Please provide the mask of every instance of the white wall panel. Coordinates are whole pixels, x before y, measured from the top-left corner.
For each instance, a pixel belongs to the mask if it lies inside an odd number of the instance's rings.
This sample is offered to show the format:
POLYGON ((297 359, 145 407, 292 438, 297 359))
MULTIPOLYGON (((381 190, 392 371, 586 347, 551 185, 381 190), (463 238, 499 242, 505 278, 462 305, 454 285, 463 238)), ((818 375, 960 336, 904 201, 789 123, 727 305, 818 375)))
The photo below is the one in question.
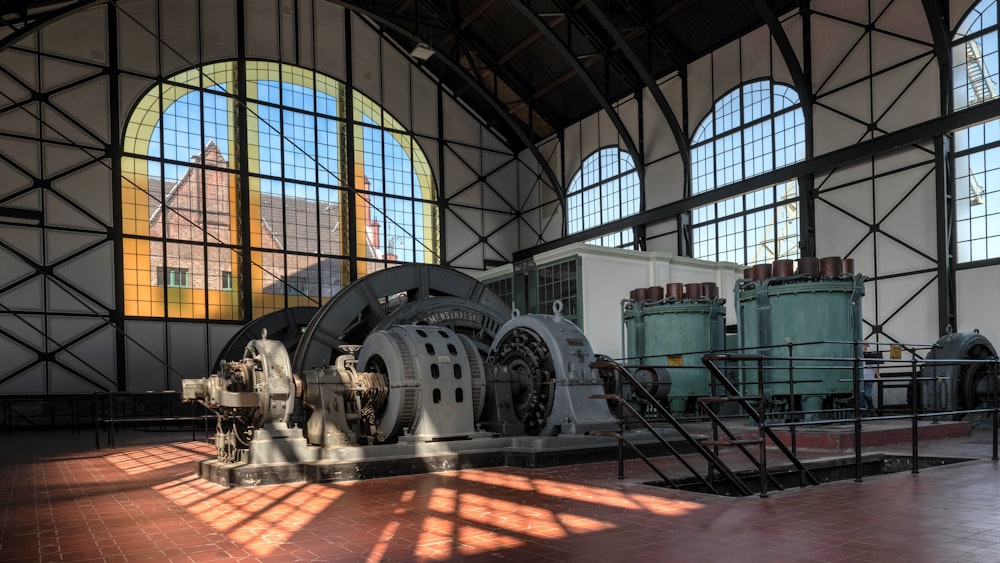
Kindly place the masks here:
POLYGON ((405 129, 410 130, 412 125, 410 103, 413 96, 410 86, 411 63, 390 44, 382 40, 382 62, 381 69, 383 82, 385 90, 383 104, 383 108, 391 114, 405 129))
POLYGON ((65 280, 73 284, 76 289, 86 293, 92 298, 110 308, 114 307, 116 288, 114 266, 114 258, 116 251, 113 242, 108 242, 96 248, 80 255, 57 266, 53 271, 65 280))
POLYGON ((713 93, 712 84, 712 56, 705 56, 688 65, 688 105, 689 125, 688 138, 692 136, 697 127, 711 110, 716 97, 713 93))
MULTIPOLYGON (((27 86, 27 88, 35 89, 39 88, 38 63, 37 57, 33 54, 8 49, 0 53, 0 66, 27 86)), ((17 84, 4 75, 0 75, 0 90, 4 95, 0 101, 0 107, 6 106, 12 102, 18 102, 30 96, 31 92, 17 84)))
MULTIPOLYGON (((615 109, 635 144, 638 148, 640 146, 639 139, 639 102, 633 97, 615 105, 615 109)), ((643 107, 643 111, 651 111, 659 114, 659 107, 655 104, 643 107)), ((627 151, 626 146, 623 142, 619 144, 621 149, 627 151)), ((638 165, 638 159, 645 155, 636 155, 638 165)))
MULTIPOLYGON (((49 141, 53 141, 57 143, 71 143, 76 146, 94 148, 96 154, 101 154, 96 151, 102 148, 101 139, 82 128, 51 106, 42 104, 40 114, 43 122, 47 125, 42 129, 42 139, 49 141)), ((106 114, 105 115, 103 128, 106 135, 108 128, 106 114)))
POLYGON ((977 328, 988 337, 995 346, 1000 342, 1000 265, 956 271, 956 304, 958 324, 955 331, 969 331, 977 328))
POLYGON ((364 93, 375 102, 381 104, 382 100, 380 73, 380 40, 376 32, 357 16, 351 14, 351 46, 353 87, 364 93))
POLYGON ((278 31, 278 8, 276 0, 245 0, 246 4, 245 24, 246 30, 246 51, 248 57, 275 60, 279 57, 278 31))
POLYGON ((343 81, 347 81, 346 70, 346 51, 344 27, 345 15, 343 8, 325 0, 318 0, 314 3, 315 13, 314 29, 315 43, 315 64, 318 71, 343 81))
MULTIPOLYGON (((644 145, 645 158, 647 163, 664 157, 677 151, 677 143, 666 119, 652 95, 647 89, 643 89, 642 105, 643 109, 644 145)), ((670 111, 675 115, 678 123, 683 123, 678 111, 682 108, 681 83, 680 78, 674 78, 660 85, 660 89, 670 106, 670 111)))
POLYGON ((207 347, 208 341, 206 325, 198 323, 169 323, 168 328, 169 356, 169 389, 175 391, 181 391, 180 380, 184 378, 197 378, 206 377, 209 363, 215 360, 215 356, 209 357, 207 347))
POLYGON ((848 146, 856 144, 866 136, 867 130, 866 126, 854 120, 843 116, 829 109, 816 105, 814 109, 814 153, 818 155, 848 146))
POLYGON ((76 87, 70 90, 53 95, 49 100, 52 105, 64 111, 99 139, 107 143, 111 143, 109 103, 109 79, 105 77, 100 77, 94 80, 76 87))
MULTIPOLYGON (((916 275, 880 281, 877 294, 879 323, 883 325, 884 332, 896 340, 902 342, 931 344, 937 340, 937 291, 935 283, 931 279, 931 274, 920 274, 916 275)), ((872 297, 866 295, 864 302, 865 307, 869 306, 872 297)))
POLYGON ((683 177, 684 171, 684 165, 679 154, 646 166, 646 182, 645 203, 646 209, 652 209, 682 199, 684 195, 683 177))
POLYGON ((4 225, 0 225, 0 240, 4 241, 5 245, 11 248, 36 263, 41 265, 44 261, 44 257, 42 249, 42 233, 41 229, 25 227, 4 225))
POLYGON ((313 68, 315 63, 314 50, 314 42, 315 38, 313 32, 314 10, 312 0, 296 0, 297 6, 297 17, 298 65, 308 68, 313 68))
POLYGON ((873 92, 875 109, 879 127, 888 131, 894 131, 929 120, 940 115, 940 105, 938 70, 933 58, 928 55, 920 60, 899 69, 891 76, 876 77, 873 92))
POLYGON ((445 96, 443 100, 443 112, 444 138, 476 146, 480 143, 480 125, 462 106, 449 96, 445 96))
POLYGON ((156 14, 157 6, 155 2, 138 1, 118 2, 118 62, 119 68, 148 76, 157 76, 159 71, 158 66, 158 42, 156 36, 158 27, 156 14))
POLYGON ((0 385, 0 393, 4 394, 17 395, 43 394, 46 392, 47 364, 34 366, 19 375, 15 378, 0 385))
POLYGON ((449 198, 455 197, 457 193, 461 192, 458 197, 463 198, 456 201, 463 204, 470 197, 482 198, 478 194, 465 188, 475 181, 478 176, 476 171, 455 152, 455 145, 448 145, 444 152, 444 195, 449 198))
POLYGON ((207 329, 208 347, 208 358, 210 363, 206 374, 215 372, 218 368, 216 361, 231 338, 235 334, 243 328, 240 326, 215 324, 209 324, 207 329))
POLYGON ((871 208, 871 182, 868 181, 837 190, 821 193, 820 198, 816 203, 817 242, 817 256, 843 256, 868 233, 868 224, 872 223, 873 215, 871 208))
MULTIPOLYGON (((565 129, 563 137, 563 154, 565 166, 564 170, 555 167, 555 163, 550 160, 550 164, 556 170, 565 175, 563 182, 568 190, 570 183, 582 165, 583 160, 588 153, 584 152, 588 149, 584 146, 583 133, 583 124, 582 122, 565 129)), ((553 149, 552 154, 558 154, 558 151, 553 149)))
POLYGON ((197 64, 200 59, 199 42, 199 35, 192 30, 197 30, 199 25, 198 10, 198 2, 194 0, 172 0, 167 2, 160 0, 160 20, 161 24, 160 41, 161 72, 166 77, 197 64))
POLYGON ((50 91, 85 78, 98 75, 103 69, 97 64, 85 64, 72 62, 43 55, 40 59, 40 79, 42 91, 50 91))
POLYGON ((0 394, 40 394, 45 392, 45 365, 37 365, 26 369, 27 365, 37 360, 37 354, 0 335, 0 355, 5 358, 7 373, 13 374, 25 368, 24 372, 0 384, 0 394))
MULTIPOLYGON (((601 146, 601 121, 598 114, 593 114, 583 119, 580 123, 580 141, 581 163, 601 146)), ((573 177, 580 165, 575 168, 567 168, 566 173, 569 178, 573 177)), ((612 144, 617 145, 617 137, 612 144)))
POLYGON ((163 391, 167 385, 166 366, 166 323, 154 321, 126 321, 126 332, 129 336, 126 346, 126 371, 128 376, 127 389, 132 392, 153 391, 163 391))
POLYGON ((413 112, 412 129, 415 133, 423 135, 437 137, 439 133, 437 87, 425 74, 415 69, 411 72, 411 91, 413 112))
POLYGON ((21 107, 12 107, 0 113, 0 132, 31 136, 38 136, 41 130, 39 119, 41 112, 41 104, 37 102, 23 104, 21 107))
MULTIPOLYGON (((820 15, 814 15, 811 22, 813 55, 812 62, 813 90, 820 94, 866 76, 868 72, 868 46, 864 38, 864 28, 820 15)), ((862 2, 834 2, 856 7, 861 6, 862 2)))
MULTIPOLYGON (((59 352, 55 357, 71 371, 65 371, 56 366, 50 372, 50 393, 83 393, 116 388, 116 356, 107 352, 115 347, 115 329, 106 325, 103 329, 74 344, 66 350, 59 352), (78 378, 77 374, 84 376, 78 378)), ((58 317, 50 317, 50 325, 64 321, 58 317)))
POLYGON ((279 43, 281 51, 281 60, 291 64, 299 64, 298 42, 296 35, 296 26, 297 22, 296 11, 296 0, 279 0, 279 43))
MULTIPOLYGON (((34 268, 30 264, 4 248, 0 248, 0 263, 4 263, 4 267, 0 269, 0 287, 5 287, 17 280, 26 277, 34 272, 34 268)), ((3 296, 0 296, 0 301, 9 306, 11 305, 5 302, 3 296)), ((4 232, 0 232, 0 237, 4 236, 4 232)), ((6 238, 2 239, 6 242, 6 238)))
POLYGON ((825 13, 864 25, 869 21, 868 6, 868 2, 863 1, 847 2, 840 0, 814 0, 810 6, 812 11, 825 13))
MULTIPOLYGON (((0 302, 9 309, 20 311, 33 311, 44 312, 46 304, 44 293, 44 285, 41 278, 37 277, 24 280, 5 292, 0 297, 0 302)), ((12 263, 13 268, 18 268, 22 264, 12 263)), ((24 336, 21 332, 18 336, 24 336)))
MULTIPOLYGON (((38 309, 49 311, 47 312, 92 315, 105 309, 105 305, 94 300, 61 281, 57 281, 51 277, 44 279, 45 283, 44 306, 38 309)), ((43 278, 39 277, 34 279, 41 285, 43 278)))
MULTIPOLYGON (((53 181, 52 188, 77 207, 98 221, 109 227, 113 225, 113 209, 111 173, 111 163, 108 159, 96 163, 81 170, 53 181)), ((81 223, 72 223, 72 226, 81 226, 81 223)), ((92 221, 89 216, 86 221, 92 221)))
POLYGON ((210 2, 201 2, 202 22, 211 22, 211 25, 202 25, 202 62, 233 59, 238 55, 236 7, 235 0, 214 0, 210 2))
POLYGON ((733 41, 713 52, 712 57, 712 68, 713 84, 712 101, 728 92, 743 82, 741 74, 740 41, 733 41))
POLYGON ((767 27, 760 27, 750 32, 739 40, 740 50, 745 55, 741 57, 741 70, 740 75, 744 81, 771 77, 771 61, 768 55, 771 43, 770 35, 767 27))
MULTIPOLYGON (((916 250, 932 257, 936 256, 937 236, 936 229, 930 227, 936 214, 933 166, 927 166, 876 179, 876 212, 881 221, 881 230, 904 241, 916 250)), ((918 260, 925 267, 935 266, 935 263, 922 258, 918 260)))
POLYGON ((973 6, 977 4, 979 0, 949 0, 948 4, 949 14, 949 20, 953 29, 955 29, 960 23, 962 19, 969 11, 973 6))
POLYGON ((108 61, 107 50, 108 41, 107 34, 107 6, 98 5, 89 9, 76 12, 68 17, 61 18, 42 28, 40 35, 40 46, 43 51, 71 59, 104 64, 108 61))

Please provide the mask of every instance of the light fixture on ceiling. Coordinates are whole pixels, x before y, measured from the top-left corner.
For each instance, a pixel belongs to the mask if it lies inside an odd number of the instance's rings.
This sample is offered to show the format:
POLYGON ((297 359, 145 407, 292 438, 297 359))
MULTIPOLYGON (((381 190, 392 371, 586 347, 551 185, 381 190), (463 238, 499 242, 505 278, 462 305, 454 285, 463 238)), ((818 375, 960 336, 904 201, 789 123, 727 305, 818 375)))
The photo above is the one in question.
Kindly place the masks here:
POLYGON ((984 190, 979 184, 970 168, 969 182, 970 194, 970 205, 973 206, 982 205, 984 202, 984 190))
POLYGON ((431 58, 435 53, 434 48, 421 41, 414 46, 410 52, 410 56, 419 61, 425 62, 431 58))

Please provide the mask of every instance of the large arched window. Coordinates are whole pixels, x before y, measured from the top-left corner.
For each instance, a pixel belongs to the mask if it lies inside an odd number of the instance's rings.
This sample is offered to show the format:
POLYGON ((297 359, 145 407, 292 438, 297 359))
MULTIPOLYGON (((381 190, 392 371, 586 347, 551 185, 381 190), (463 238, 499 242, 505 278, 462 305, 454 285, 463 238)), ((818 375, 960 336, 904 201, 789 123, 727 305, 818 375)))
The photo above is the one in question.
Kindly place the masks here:
POLYGON ((319 306, 352 280, 352 268, 359 277, 398 262, 438 262, 438 217, 435 186, 427 160, 412 136, 374 102, 341 82, 306 69, 276 62, 219 62, 172 76, 148 91, 129 116, 121 165, 125 312, 130 316, 244 320, 289 306, 319 306), (244 311, 242 295, 251 294, 252 311, 244 311))
MULTIPOLYGON (((798 97, 791 87, 766 81, 757 81, 737 87, 716 102, 711 113, 699 124, 693 137, 691 158, 693 194, 702 193, 803 160, 805 153, 804 120, 798 97)), ((695 258, 734 262, 747 265, 771 262, 778 258, 798 258, 797 182, 792 180, 694 209, 692 213, 693 250, 695 258)))
MULTIPOLYGON (((584 160, 579 171, 572 177, 567 194, 567 233, 572 234, 593 228, 638 212, 640 200, 638 175, 630 155, 616 147, 606 147, 595 152, 584 160)), ((632 248, 636 244, 633 230, 628 229, 587 241, 592 244, 614 247, 632 248)))
MULTIPOLYGON (((958 262, 966 262, 1000 258, 1000 121, 996 119, 955 132, 955 162, 956 258, 958 262)), ((952 45, 953 71, 953 105, 956 110, 998 97, 999 78, 997 5, 996 0, 984 0, 973 6, 957 27, 952 45)))

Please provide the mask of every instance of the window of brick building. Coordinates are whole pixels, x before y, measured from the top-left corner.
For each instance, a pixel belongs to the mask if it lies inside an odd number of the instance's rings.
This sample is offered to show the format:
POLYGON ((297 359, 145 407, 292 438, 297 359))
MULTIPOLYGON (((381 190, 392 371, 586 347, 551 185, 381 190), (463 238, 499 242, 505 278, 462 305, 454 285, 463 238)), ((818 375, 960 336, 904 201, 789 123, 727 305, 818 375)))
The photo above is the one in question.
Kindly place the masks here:
POLYGON ((121 179, 126 312, 127 316, 245 320, 292 306, 320 306, 356 277, 404 262, 437 263, 439 252, 437 193, 429 164, 415 137, 371 99, 341 82, 308 69, 272 62, 230 60, 175 74, 148 90, 130 114, 127 124, 121 179))

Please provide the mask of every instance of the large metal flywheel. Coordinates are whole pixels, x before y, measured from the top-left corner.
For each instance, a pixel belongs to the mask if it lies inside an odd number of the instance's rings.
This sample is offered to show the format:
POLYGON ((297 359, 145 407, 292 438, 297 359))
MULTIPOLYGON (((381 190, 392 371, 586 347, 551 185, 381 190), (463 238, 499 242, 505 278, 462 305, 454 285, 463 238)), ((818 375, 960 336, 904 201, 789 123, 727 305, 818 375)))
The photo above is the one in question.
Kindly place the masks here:
POLYGON ((295 373, 334 363, 335 358, 342 353, 339 347, 346 344, 360 345, 371 332, 402 324, 422 324, 446 327, 471 338, 485 353, 498 330, 512 315, 501 299, 480 282, 460 272, 439 266, 412 263, 376 272, 354 282, 337 294, 315 314, 304 332, 294 355, 293 366, 295 373))

